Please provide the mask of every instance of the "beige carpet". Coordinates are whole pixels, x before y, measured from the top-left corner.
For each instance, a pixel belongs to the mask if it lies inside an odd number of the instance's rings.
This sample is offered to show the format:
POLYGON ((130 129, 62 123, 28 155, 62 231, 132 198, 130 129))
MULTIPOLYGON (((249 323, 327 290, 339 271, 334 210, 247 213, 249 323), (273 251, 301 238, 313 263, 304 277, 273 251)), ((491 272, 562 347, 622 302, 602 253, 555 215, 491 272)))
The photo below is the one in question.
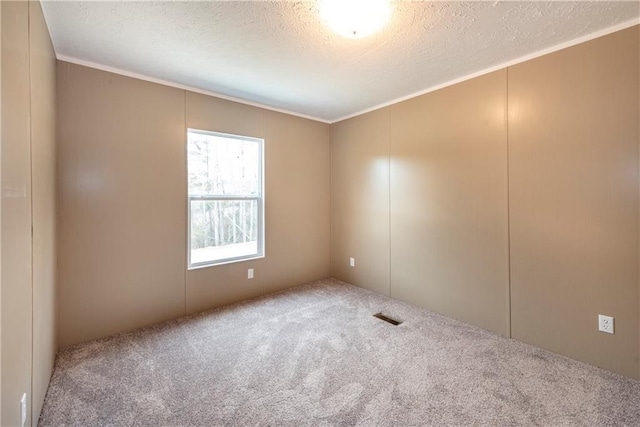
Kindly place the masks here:
POLYGON ((640 426, 640 383, 609 372, 538 349, 335 280, 326 280, 151 327, 69 348, 59 354, 40 420, 40 426, 177 426, 250 425, 289 426, 318 425, 404 426, 415 425, 513 425, 640 426), (396 327, 371 316, 380 311, 405 321, 396 327))

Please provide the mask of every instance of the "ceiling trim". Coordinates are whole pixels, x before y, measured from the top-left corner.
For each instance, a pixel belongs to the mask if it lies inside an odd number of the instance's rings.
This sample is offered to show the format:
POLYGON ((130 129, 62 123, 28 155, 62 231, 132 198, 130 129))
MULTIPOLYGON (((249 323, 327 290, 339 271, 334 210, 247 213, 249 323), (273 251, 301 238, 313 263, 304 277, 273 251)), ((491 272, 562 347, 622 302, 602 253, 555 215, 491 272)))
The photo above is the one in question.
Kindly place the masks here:
POLYGON ((563 43, 511 60, 446 82, 381 104, 375 106, 331 121, 329 122, 332 124, 355 117, 417 97, 450 86, 518 64, 567 48, 640 24, 640 17, 618 24, 563 43))
POLYGON ((214 92, 153 77, 133 72, 92 62, 61 54, 55 54, 58 60, 99 70, 154 83, 201 94, 239 103, 272 111, 299 117, 328 124, 333 123, 325 119, 302 114, 296 112, 246 100, 214 92))
POLYGON ((328 124, 333 124, 413 98, 502 69, 567 48, 640 24, 640 17, 630 20, 548 48, 481 70, 405 96, 332 120, 324 119, 299 113, 289 110, 279 108, 226 95, 141 74, 84 60, 61 54, 55 54, 58 60, 133 78, 197 93, 277 112, 299 117, 328 124))

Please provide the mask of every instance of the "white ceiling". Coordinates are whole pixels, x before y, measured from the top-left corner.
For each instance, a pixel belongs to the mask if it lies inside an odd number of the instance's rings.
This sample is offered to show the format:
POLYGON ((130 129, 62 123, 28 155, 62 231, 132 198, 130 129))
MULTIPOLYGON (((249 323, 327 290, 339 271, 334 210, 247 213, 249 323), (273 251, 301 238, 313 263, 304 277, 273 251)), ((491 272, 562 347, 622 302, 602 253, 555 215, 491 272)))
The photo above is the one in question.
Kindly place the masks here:
POLYGON ((636 1, 616 2, 603 1, 587 2, 541 1, 395 2, 393 18, 381 32, 362 39, 347 39, 333 33, 321 23, 315 1, 235 1, 147 2, 45 1, 43 7, 57 55, 61 59, 134 73, 331 122, 513 60, 615 26, 623 26, 640 16, 640 3, 636 1))

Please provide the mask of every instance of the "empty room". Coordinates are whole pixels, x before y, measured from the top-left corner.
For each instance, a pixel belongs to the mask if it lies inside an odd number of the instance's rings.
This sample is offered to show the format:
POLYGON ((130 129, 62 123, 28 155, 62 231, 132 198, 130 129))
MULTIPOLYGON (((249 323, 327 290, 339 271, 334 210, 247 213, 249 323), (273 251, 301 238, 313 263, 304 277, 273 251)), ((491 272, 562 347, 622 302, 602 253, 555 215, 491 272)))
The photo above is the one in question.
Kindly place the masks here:
POLYGON ((421 1, 363 0, 256 1, 4 1, 0 1, 0 426, 120 426, 640 426, 640 1, 421 1))

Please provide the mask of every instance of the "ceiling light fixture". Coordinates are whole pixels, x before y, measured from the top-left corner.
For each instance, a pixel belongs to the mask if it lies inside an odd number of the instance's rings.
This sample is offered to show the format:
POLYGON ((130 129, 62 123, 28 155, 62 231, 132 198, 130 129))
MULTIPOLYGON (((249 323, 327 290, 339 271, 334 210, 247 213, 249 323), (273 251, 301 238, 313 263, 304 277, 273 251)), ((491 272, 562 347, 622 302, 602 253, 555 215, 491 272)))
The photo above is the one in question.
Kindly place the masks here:
POLYGON ((390 18, 392 11, 389 0, 319 0, 319 8, 321 17, 326 23, 331 28, 337 33, 343 36, 351 38, 360 38, 371 34, 382 28, 390 18))

